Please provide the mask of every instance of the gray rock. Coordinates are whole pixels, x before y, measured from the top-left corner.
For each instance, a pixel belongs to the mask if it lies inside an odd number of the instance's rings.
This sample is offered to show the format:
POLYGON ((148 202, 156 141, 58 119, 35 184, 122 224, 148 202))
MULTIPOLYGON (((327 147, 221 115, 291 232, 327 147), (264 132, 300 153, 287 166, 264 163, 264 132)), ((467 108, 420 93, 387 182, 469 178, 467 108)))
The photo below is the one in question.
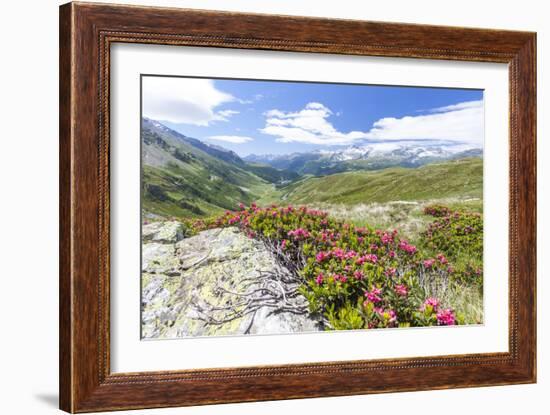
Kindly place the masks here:
MULTIPOLYGON (((179 229, 172 221, 164 224, 156 224, 147 231, 148 238, 143 241, 142 276, 142 337, 148 339, 178 338, 192 336, 289 333, 320 330, 319 322, 306 314, 283 311, 277 306, 259 306, 253 312, 228 318, 232 314, 227 310, 240 310, 239 304, 244 294, 253 293, 251 297, 264 295, 264 291, 257 289, 263 285, 265 272, 274 272, 278 275, 286 275, 290 272, 279 264, 276 258, 261 241, 249 238, 236 228, 221 228, 204 231, 195 236, 178 240, 177 233, 167 229, 179 229)), ((302 307, 306 305, 304 296, 298 295, 284 303, 302 307)), ((283 302, 283 296, 275 301, 283 302)), ((282 282, 281 289, 287 288, 282 282)), ((277 293, 277 286, 272 289, 277 293)))
POLYGON ((171 221, 163 222, 159 221, 144 225, 142 228, 142 242, 175 243, 181 240, 185 235, 185 230, 183 224, 177 221, 171 221))

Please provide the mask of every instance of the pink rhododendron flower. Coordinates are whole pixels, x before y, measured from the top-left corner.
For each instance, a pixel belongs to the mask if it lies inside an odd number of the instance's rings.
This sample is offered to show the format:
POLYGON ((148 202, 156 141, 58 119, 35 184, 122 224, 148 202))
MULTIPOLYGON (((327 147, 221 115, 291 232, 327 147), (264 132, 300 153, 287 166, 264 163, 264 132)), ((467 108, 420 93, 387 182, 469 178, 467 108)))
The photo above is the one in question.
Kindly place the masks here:
POLYGON ((440 253, 437 256, 438 261, 442 264, 447 264, 448 262, 448 261, 444 255, 440 253))
POLYGON ((439 311, 438 310, 436 317, 439 325, 455 325, 456 321, 454 313, 452 309, 443 309, 439 311))
POLYGON ((354 272, 354 277, 358 280, 362 280, 364 277, 364 275, 362 271, 360 270, 358 270, 354 272))
POLYGON ((391 277, 395 275, 397 270, 395 269, 397 268, 390 267, 385 271, 385 275, 388 277, 391 277))
POLYGON ((393 236, 386 233, 384 233, 381 238, 381 240, 383 244, 387 244, 393 242, 393 236))
POLYGON ((347 251, 345 255, 345 258, 348 259, 355 258, 353 257, 357 256, 357 254, 354 250, 349 250, 351 251, 347 251))
POLYGON ((373 254, 367 254, 358 258, 357 257, 356 263, 357 265, 361 265, 365 263, 365 262, 369 262, 375 264, 377 263, 378 259, 377 255, 373 254))
POLYGON ((288 236, 290 236, 294 238, 295 239, 305 239, 309 238, 310 234, 309 231, 306 230, 302 228, 299 228, 288 232, 288 236))
POLYGON ((343 283, 347 282, 347 277, 344 275, 339 274, 335 274, 333 277, 335 281, 339 281, 343 283))
POLYGON ((376 303, 382 301, 382 299, 380 295, 382 291, 380 288, 375 287, 370 290, 364 293, 364 294, 369 302, 376 303))
POLYGON ((426 299, 423 305, 422 310, 425 310, 426 306, 430 306, 432 307, 434 311, 436 311, 439 305, 439 301, 435 298, 434 297, 430 297, 426 299))
POLYGON ((435 262, 435 259, 426 259, 428 260, 424 260, 423 263, 424 267, 429 269, 430 268, 432 267, 435 262))
POLYGON ((323 283, 324 277, 322 273, 319 273, 316 278, 316 280, 315 280, 318 285, 321 285, 323 283))
POLYGON ((336 248, 332 251, 332 255, 336 258, 340 259, 344 259, 345 257, 345 251, 341 248, 336 248))
POLYGON ((389 322, 392 323, 396 322, 397 320, 397 315, 395 311, 393 310, 388 310, 388 311, 384 313, 384 316, 389 319, 389 322))
POLYGON ((404 251, 410 254, 414 254, 417 252, 417 248, 413 245, 409 244, 406 240, 401 240, 399 244, 399 248, 404 251))
POLYGON ((316 256, 316 260, 319 264, 320 263, 324 261, 329 258, 330 258, 330 253, 325 252, 321 251, 316 256))
POLYGON ((377 255, 373 254, 366 254, 365 257, 366 261, 370 262, 374 264, 377 263, 378 259, 377 255))
POLYGON ((286 248, 288 240, 287 242, 286 238, 285 240, 283 240, 281 244, 281 248, 284 249, 286 248))
POLYGON ((394 288, 395 291, 397 295, 404 297, 407 296, 408 293, 408 289, 406 285, 402 284, 396 284, 394 288))
POLYGON ((383 308, 379 307, 375 307, 374 310, 381 318, 388 321, 388 323, 393 323, 397 321, 397 316, 396 312, 392 309, 388 310, 384 310, 383 308))

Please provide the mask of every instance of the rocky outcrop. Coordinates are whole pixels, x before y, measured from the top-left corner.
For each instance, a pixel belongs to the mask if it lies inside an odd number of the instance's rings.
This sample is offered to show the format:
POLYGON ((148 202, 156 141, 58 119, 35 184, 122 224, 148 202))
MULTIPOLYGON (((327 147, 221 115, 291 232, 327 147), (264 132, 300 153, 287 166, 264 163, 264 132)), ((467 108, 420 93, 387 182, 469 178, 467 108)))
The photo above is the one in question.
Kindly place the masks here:
POLYGON ((318 322, 302 311, 307 308, 305 297, 297 294, 288 270, 283 267, 272 252, 260 241, 249 238, 234 227, 207 230, 186 239, 183 226, 178 222, 158 222, 143 226, 142 269, 142 337, 148 339, 173 338, 196 336, 287 333, 320 330, 318 322), (268 276, 277 275, 277 280, 268 276))

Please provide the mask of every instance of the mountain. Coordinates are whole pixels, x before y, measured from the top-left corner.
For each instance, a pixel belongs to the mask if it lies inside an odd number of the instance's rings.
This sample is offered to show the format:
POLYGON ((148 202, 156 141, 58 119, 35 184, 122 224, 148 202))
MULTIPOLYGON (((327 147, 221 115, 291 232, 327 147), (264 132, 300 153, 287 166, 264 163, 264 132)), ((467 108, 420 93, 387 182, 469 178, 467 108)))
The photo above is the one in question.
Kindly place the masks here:
POLYGON ((215 145, 209 145, 197 139, 186 136, 172 129, 157 121, 146 118, 143 118, 142 125, 150 129, 155 129, 156 131, 165 133, 183 142, 203 151, 212 156, 227 162, 239 165, 245 165, 245 162, 234 152, 215 145))
POLYGON ((482 157, 482 150, 471 146, 426 144, 416 142, 408 144, 398 143, 376 143, 353 145, 343 149, 325 150, 306 153, 296 153, 285 155, 257 155, 253 154, 244 158, 249 162, 268 164, 275 168, 293 171, 299 174, 309 174, 317 176, 329 175, 348 171, 365 170, 377 170, 390 167, 419 167, 431 163, 470 157, 482 157))
POLYGON ((376 171, 356 171, 330 175, 331 176, 305 178, 281 189, 278 197, 286 202, 298 204, 309 203, 340 203, 350 205, 363 203, 438 199, 450 197, 471 198, 482 198, 483 188, 483 162, 479 157, 428 164, 417 168, 394 167, 376 171))
POLYGON ((297 173, 303 173, 303 168, 305 164, 311 161, 316 161, 321 158, 321 154, 318 152, 312 152, 308 153, 295 153, 280 155, 258 155, 252 154, 244 157, 244 160, 253 163, 265 164, 281 170, 288 170, 297 173))
POLYGON ((207 145, 199 140, 185 136, 155 121, 143 118, 142 123, 142 189, 143 209, 145 213, 163 216, 184 216, 188 217, 207 216, 228 209, 234 209, 239 202, 250 203, 270 191, 273 187, 268 181, 247 170, 247 164, 235 153, 207 145))

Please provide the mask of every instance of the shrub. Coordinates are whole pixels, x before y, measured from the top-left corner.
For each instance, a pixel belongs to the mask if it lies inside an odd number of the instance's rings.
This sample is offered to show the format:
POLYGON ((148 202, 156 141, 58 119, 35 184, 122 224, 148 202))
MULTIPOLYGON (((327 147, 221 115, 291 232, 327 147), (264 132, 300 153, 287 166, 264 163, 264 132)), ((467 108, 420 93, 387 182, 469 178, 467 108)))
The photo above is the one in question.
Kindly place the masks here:
POLYGON ((431 223, 422 236, 427 249, 433 252, 443 252, 449 262, 448 271, 453 280, 464 283, 482 285, 483 281, 483 220, 481 214, 477 213, 446 210, 446 215, 441 215, 442 209, 428 207, 424 210, 436 213, 431 215, 440 218, 431 223))
POLYGON ((443 205, 429 205, 431 206, 426 206, 424 209, 424 214, 429 215, 436 217, 443 217, 448 215, 453 212, 447 207, 443 205))
POLYGON ((264 240, 288 266, 295 266, 301 282, 300 291, 308 301, 310 313, 319 317, 329 329, 350 329, 460 324, 463 320, 450 309, 440 309, 436 299, 429 304, 418 278, 447 278, 448 264, 444 254, 433 258, 424 256, 416 246, 399 237, 397 230, 389 231, 376 230, 369 227, 358 227, 329 217, 325 212, 304 207, 276 206, 261 208, 254 204, 249 207, 242 204, 237 212, 228 211, 223 215, 207 224, 195 225, 195 229, 205 227, 237 226, 250 237, 264 240))

